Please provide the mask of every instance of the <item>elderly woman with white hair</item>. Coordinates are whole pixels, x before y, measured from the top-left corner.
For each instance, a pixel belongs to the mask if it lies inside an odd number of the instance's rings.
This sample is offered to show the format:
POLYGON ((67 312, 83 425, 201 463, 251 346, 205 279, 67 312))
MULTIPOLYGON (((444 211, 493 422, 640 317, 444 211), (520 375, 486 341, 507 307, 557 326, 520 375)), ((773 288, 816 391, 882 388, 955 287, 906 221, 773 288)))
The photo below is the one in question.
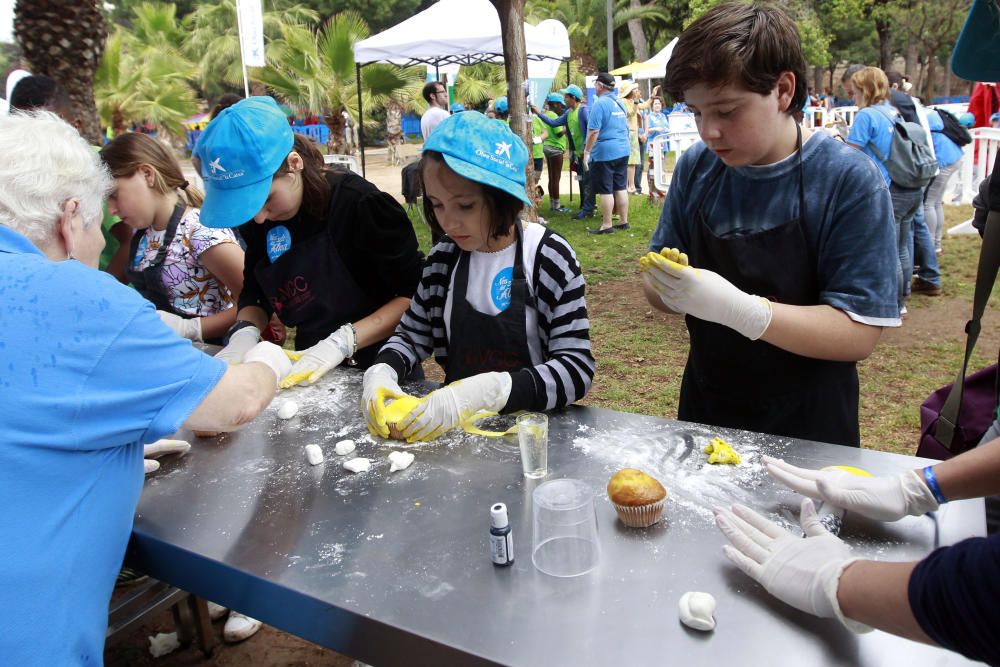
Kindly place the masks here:
POLYGON ((185 427, 209 431, 232 431, 255 417, 273 398, 278 380, 290 371, 290 362, 277 346, 261 342, 234 368, 195 349, 163 324, 151 303, 95 268, 104 243, 101 231, 102 201, 112 182, 97 155, 73 128, 49 112, 0 117, 0 318, 0 506, 3 564, 0 574, 0 654, 6 664, 101 664, 111 591, 123 557, 143 479, 143 446, 185 427))

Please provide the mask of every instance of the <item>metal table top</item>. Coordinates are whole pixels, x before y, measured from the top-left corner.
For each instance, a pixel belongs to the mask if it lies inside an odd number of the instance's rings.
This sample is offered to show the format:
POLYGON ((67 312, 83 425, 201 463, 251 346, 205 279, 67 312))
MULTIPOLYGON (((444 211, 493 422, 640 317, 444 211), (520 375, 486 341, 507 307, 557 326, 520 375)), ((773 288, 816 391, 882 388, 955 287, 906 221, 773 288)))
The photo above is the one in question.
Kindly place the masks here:
MULTIPOLYGON (((920 464, 913 458, 576 406, 549 417, 549 477, 578 477, 593 487, 602 552, 599 568, 584 576, 561 580, 536 571, 531 562, 531 490, 539 483, 522 478, 516 438, 491 439, 462 433, 415 446, 370 437, 357 407, 361 374, 337 370, 313 387, 284 391, 256 421, 239 433, 195 440, 191 453, 180 459, 163 458, 163 468, 148 479, 137 511, 127 562, 150 575, 260 619, 268 624, 375 665, 406 664, 602 665, 729 664, 807 665, 966 664, 962 657, 878 632, 857 637, 831 620, 816 619, 782 604, 727 562, 720 549, 725 539, 714 525, 709 506, 740 501, 792 526, 800 498, 774 484, 759 463, 761 453, 771 453, 801 466, 852 465, 882 475, 920 464), (660 479, 670 494, 663 522, 643 531, 620 525, 604 491, 610 474, 625 466, 641 468, 660 479), (506 569, 493 566, 488 552, 489 506, 498 501, 507 503, 514 534, 515 563, 506 569), (718 600, 716 631, 706 634, 687 629, 677 621, 677 599, 691 590, 711 592, 718 600), (708 466, 702 446, 719 434, 745 456, 740 467, 708 466), (345 437, 357 440, 357 455, 372 458, 372 470, 357 475, 345 470, 332 445, 345 437), (406 448, 417 456, 411 468, 389 474, 388 452, 406 448), (299 414, 288 422, 276 418, 277 406, 290 397, 300 404, 299 414), (322 444, 326 462, 311 468, 303 450, 307 444, 322 444)), ((948 504, 938 514, 883 525, 848 515, 843 536, 862 554, 888 560, 916 559, 940 544, 986 533, 982 500, 948 504)))

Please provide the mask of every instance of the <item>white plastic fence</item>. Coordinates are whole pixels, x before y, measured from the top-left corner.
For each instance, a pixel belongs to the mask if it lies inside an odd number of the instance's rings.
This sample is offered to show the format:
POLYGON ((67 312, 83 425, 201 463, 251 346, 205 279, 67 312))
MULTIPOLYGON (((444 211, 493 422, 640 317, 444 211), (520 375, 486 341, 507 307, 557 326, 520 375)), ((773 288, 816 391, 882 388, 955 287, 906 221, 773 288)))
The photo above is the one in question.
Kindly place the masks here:
POLYGON ((990 175, 1000 144, 1000 128, 991 128, 981 127, 969 130, 974 140, 964 147, 962 162, 957 174, 961 184, 961 199, 963 203, 969 204, 977 193, 981 181, 990 175))

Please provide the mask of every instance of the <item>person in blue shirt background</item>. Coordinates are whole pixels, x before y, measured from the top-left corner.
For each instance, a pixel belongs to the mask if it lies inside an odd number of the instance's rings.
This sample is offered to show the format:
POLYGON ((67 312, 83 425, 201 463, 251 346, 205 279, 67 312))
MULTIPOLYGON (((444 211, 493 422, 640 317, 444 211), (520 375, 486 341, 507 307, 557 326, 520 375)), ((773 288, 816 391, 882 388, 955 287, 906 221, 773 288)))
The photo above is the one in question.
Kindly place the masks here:
POLYGON ((949 138, 942 132, 944 125, 938 112, 933 109, 927 109, 927 118, 935 153, 939 167, 939 173, 927 187, 924 203, 924 211, 926 223, 935 245, 935 250, 939 255, 942 251, 942 240, 944 223, 943 200, 946 188, 952 176, 960 167, 963 154, 962 148, 949 138))
POLYGON ((630 150, 626 107, 615 95, 615 80, 610 74, 602 72, 598 75, 595 83, 596 99, 589 115, 588 131, 583 157, 585 167, 589 169, 591 186, 598 197, 603 220, 599 229, 589 231, 595 234, 611 233, 617 228, 625 230, 629 228, 628 217, 627 166, 630 150), (617 211, 620 217, 620 224, 612 225, 612 211, 617 211))
POLYGON ((111 187, 111 178, 94 151, 72 127, 49 112, 4 116, 0 121, 0 183, 0 330, 4 331, 0 347, 0 444, 0 555, 0 657, 8 665, 97 665, 102 659, 110 597, 124 554, 144 476, 143 447, 184 427, 207 431, 232 431, 253 419, 272 400, 278 381, 292 367, 281 348, 263 342, 248 353, 242 366, 230 368, 193 347, 161 322, 152 303, 96 268, 104 242, 101 230, 102 200, 111 187))

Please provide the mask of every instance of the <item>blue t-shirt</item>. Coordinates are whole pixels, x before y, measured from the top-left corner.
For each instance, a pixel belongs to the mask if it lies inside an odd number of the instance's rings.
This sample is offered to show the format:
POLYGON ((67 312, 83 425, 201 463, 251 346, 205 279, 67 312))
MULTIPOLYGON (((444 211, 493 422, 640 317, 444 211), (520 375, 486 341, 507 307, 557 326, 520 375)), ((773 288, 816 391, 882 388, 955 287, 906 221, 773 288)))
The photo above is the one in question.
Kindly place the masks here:
POLYGON ((588 122, 588 133, 595 130, 599 131, 597 141, 591 152, 591 160, 597 162, 609 161, 627 157, 630 152, 629 136, 625 109, 624 104, 617 99, 616 94, 612 91, 604 94, 596 99, 590 111, 588 122))
POLYGON ((1000 533, 985 538, 970 538, 952 546, 936 550, 916 566, 911 575, 908 586, 908 598, 914 616, 922 630, 937 644, 972 659, 1000 666, 1000 644, 995 633, 1000 625, 1000 575, 1000 533))
POLYGON ((73 260, 51 262, 23 236, 0 225, 0 450, 0 662, 11 665, 101 665, 111 592, 123 558, 143 480, 142 445, 175 432, 223 376, 225 364, 198 351, 163 324, 150 303, 109 276, 73 260))
POLYGON ((940 167, 946 167, 960 160, 963 156, 963 149, 955 143, 942 132, 944 125, 938 112, 933 109, 927 109, 927 116, 928 126, 930 130, 936 157, 940 167))
MULTIPOLYGON (((855 321, 876 326, 899 326, 896 275, 898 261, 892 205, 888 190, 874 165, 857 151, 821 132, 813 132, 802 148, 805 191, 806 217, 803 226, 811 256, 815 258, 816 282, 820 288, 818 302, 842 310, 855 321)), ((686 252, 696 231, 696 208, 708 188, 702 206, 714 234, 721 237, 733 234, 759 232, 781 225, 800 215, 797 152, 773 165, 725 168, 712 182, 706 177, 717 169, 721 161, 701 141, 683 153, 674 172, 665 205, 650 244, 650 251, 672 246, 686 252)))
POLYGON ((872 145, 887 159, 890 154, 892 136, 894 129, 894 123, 890 116, 895 116, 897 112, 886 100, 882 103, 861 109, 856 115, 847 138, 847 142, 859 148, 875 162, 886 183, 891 185, 891 179, 885 166, 872 149, 872 145), (878 111, 875 106, 883 107, 878 111))

